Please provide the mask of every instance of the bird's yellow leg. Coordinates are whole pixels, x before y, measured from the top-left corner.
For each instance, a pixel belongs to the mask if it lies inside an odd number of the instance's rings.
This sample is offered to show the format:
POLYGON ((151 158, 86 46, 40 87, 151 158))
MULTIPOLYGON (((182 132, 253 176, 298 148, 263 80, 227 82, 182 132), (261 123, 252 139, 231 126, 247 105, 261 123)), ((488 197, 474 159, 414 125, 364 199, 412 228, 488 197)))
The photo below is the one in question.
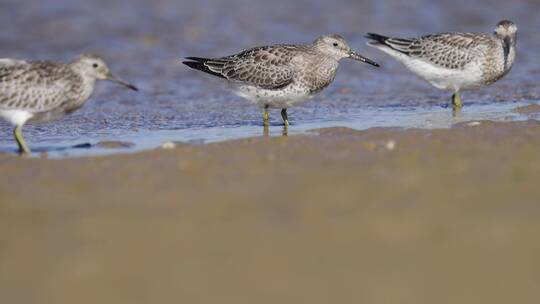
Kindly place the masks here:
POLYGON ((287 109, 282 109, 281 114, 284 124, 285 127, 288 127, 289 125, 288 117, 287 113, 287 109))
POLYGON ((264 127, 268 127, 269 125, 269 119, 268 106, 265 106, 263 110, 263 125, 264 127))
POLYGON ((452 99, 452 104, 453 108, 462 108, 462 102, 459 91, 453 94, 452 99))
POLYGON ((22 155, 27 155, 31 154, 31 152, 26 143, 23 137, 22 132, 22 126, 17 126, 14 130, 14 136, 16 140, 19 147, 19 153, 22 155))

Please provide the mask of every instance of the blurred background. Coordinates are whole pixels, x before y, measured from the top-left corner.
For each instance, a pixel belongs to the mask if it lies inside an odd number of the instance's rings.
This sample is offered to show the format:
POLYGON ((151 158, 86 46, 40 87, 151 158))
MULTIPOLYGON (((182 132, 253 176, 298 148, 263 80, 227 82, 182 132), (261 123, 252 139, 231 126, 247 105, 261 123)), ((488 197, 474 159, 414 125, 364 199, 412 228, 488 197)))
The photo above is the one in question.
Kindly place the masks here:
MULTIPOLYGON (((137 96, 112 85, 101 85, 89 105, 59 123, 26 127, 25 133, 29 141, 49 145, 77 142, 80 138, 97 139, 117 139, 129 133, 135 142, 142 131, 148 139, 155 130, 181 130, 208 129, 219 127, 245 127, 236 131, 251 136, 250 129, 259 132, 260 110, 230 93, 220 80, 190 70, 181 64, 180 59, 186 56, 225 56, 253 46, 280 43, 309 43, 321 34, 336 33, 343 35, 354 49, 384 65, 380 70, 350 61, 345 61, 335 83, 311 102, 290 111, 291 119, 296 128, 312 128, 327 121, 326 126, 333 126, 352 117, 359 121, 368 119, 361 114, 368 109, 377 109, 381 121, 390 126, 397 115, 385 117, 384 113, 414 107, 439 107, 448 105, 449 93, 439 91, 412 75, 391 58, 365 45, 364 33, 371 32, 400 36, 414 36, 443 31, 477 31, 492 32, 498 21, 510 18, 519 26, 518 59, 511 74, 492 88, 464 94, 464 102, 475 105, 534 100, 538 99, 537 78, 540 71, 540 61, 536 50, 540 49, 540 3, 536 1, 469 1, 465 0, 447 1, 413 0, 409 1, 297 0, 293 1, 235 0, 108 0, 84 1, 80 0, 30 1, 2 0, 0 6, 0 57, 6 57, 68 61, 82 53, 89 52, 103 55, 116 73, 138 85, 143 91, 137 96)), ((0 121, 0 146, 5 149, 12 148, 11 127, 0 121)), ((367 121, 361 128, 372 127, 378 121, 367 121)), ((279 124, 279 115, 273 113, 274 124, 279 124)))

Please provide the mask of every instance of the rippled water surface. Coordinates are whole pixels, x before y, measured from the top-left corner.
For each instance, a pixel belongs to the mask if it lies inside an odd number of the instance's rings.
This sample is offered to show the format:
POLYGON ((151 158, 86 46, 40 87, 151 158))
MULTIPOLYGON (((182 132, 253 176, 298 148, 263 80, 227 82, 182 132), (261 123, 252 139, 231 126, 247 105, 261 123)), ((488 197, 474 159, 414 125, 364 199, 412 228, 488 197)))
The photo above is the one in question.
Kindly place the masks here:
MULTIPOLYGON (((400 1, 306 0, 292 1, 234 0, 227 1, 207 0, 108 0, 84 1, 80 0, 32 1, 1 0, 0 5, 0 57, 69 61, 80 53, 89 52, 102 54, 116 73, 138 85, 141 91, 138 95, 109 83, 101 83, 92 98, 84 108, 58 122, 24 127, 24 134, 31 148, 57 156, 73 156, 153 149, 166 141, 200 143, 262 135, 260 110, 229 92, 220 79, 192 71, 180 64, 180 58, 188 55, 211 56, 227 55, 252 46, 279 43, 307 43, 324 33, 339 33, 346 37, 352 47, 383 65, 381 70, 345 59, 334 84, 310 102, 289 111, 292 124, 288 134, 294 134, 321 127, 344 126, 362 129, 378 126, 409 127, 447 127, 456 122, 481 119, 504 120, 526 119, 512 111, 516 106, 538 102, 540 94, 538 86, 540 37, 540 1, 458 1, 447 2, 422 0, 400 1), (491 31, 500 19, 513 19, 519 26, 518 57, 513 70, 507 77, 489 88, 463 94, 465 108, 457 119, 446 106, 450 98, 449 94, 435 89, 412 75, 399 64, 378 51, 365 46, 364 33, 370 31, 394 35, 411 36, 444 31, 491 31), (94 144, 102 140, 134 142, 133 148, 113 150, 94 147, 77 149, 71 146, 87 143, 94 144)), ((15 151, 11 125, 0 121, 0 151, 15 151)), ((271 135, 281 135, 279 111, 272 111, 271 135)))

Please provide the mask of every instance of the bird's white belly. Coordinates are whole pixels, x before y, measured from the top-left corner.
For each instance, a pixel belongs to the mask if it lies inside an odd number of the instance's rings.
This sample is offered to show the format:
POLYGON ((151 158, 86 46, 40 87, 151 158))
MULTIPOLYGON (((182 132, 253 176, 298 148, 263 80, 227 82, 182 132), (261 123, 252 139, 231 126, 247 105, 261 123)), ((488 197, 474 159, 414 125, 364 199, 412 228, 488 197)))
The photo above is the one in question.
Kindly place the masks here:
POLYGON ((414 60, 403 61, 403 62, 407 68, 427 81, 438 89, 457 91, 468 89, 474 89, 482 86, 482 72, 479 65, 475 64, 470 64, 459 70, 455 70, 437 66, 419 59, 412 59, 414 60))
POLYGON ((298 86, 290 85, 282 89, 274 90, 263 89, 252 86, 240 85, 235 88, 235 93, 253 103, 261 107, 267 106, 271 108, 287 108, 299 105, 309 100, 312 96, 307 89, 298 86))
POLYGON ((10 123, 17 126, 21 126, 25 124, 29 119, 33 117, 34 114, 28 111, 20 110, 12 110, 0 109, 0 117, 1 117, 10 123))

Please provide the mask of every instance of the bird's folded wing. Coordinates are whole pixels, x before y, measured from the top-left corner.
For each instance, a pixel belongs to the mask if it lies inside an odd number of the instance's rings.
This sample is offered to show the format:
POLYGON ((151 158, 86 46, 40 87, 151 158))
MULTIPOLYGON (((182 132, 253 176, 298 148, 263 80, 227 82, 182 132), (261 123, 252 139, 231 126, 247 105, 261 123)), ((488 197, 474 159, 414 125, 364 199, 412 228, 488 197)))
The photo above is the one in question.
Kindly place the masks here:
POLYGON ((227 79, 250 84, 265 89, 280 89, 292 83, 295 72, 295 67, 290 63, 296 54, 293 47, 289 48, 285 46, 270 46, 268 47, 262 47, 248 50, 238 54, 205 63, 211 70, 218 71, 227 79))
POLYGON ((489 37, 476 34, 460 33, 445 33, 441 34, 426 36, 416 39, 400 39, 390 38, 387 42, 391 47, 412 57, 421 59, 442 67, 450 69, 461 69, 473 60, 483 46, 490 42, 489 37))
POLYGON ((0 109, 11 109, 28 110, 35 112, 47 111, 56 107, 66 100, 66 85, 69 85, 64 78, 55 78, 45 75, 37 70, 30 68, 24 61, 19 64, 13 64, 10 66, 0 66, 0 109))

